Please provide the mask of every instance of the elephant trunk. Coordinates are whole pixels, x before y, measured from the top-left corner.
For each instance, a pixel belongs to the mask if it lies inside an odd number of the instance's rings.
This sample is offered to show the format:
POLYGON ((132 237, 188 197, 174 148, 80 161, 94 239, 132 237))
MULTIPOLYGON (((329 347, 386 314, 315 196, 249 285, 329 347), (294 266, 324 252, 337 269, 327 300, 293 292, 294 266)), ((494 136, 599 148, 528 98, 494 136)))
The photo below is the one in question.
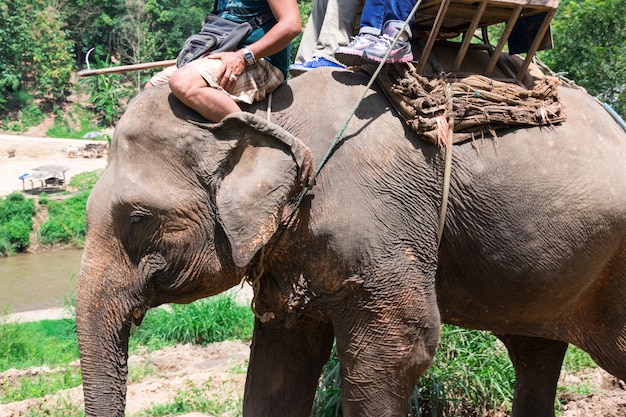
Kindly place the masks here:
POLYGON ((129 302, 119 295, 122 291, 120 287, 106 277, 111 275, 104 272, 105 268, 86 264, 84 256, 77 287, 76 300, 76 319, 82 373, 86 416, 124 416, 126 397, 128 346, 131 318, 129 302))

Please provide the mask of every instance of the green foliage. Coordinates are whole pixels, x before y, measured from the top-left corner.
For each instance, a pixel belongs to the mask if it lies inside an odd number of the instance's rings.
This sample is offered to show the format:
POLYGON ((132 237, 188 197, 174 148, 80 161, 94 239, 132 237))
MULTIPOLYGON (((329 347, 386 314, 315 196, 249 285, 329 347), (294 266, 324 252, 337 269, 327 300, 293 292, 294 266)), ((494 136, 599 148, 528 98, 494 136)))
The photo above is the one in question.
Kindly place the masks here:
POLYGON ((45 132, 48 137, 59 138, 67 138, 82 139, 84 134, 97 129, 94 120, 94 114, 88 109, 80 105, 74 104, 69 111, 63 113, 57 109, 55 118, 54 125, 45 132))
MULTIPOLYGON (((83 243, 86 231, 85 217, 86 203, 90 192, 102 171, 92 171, 79 174, 73 177, 69 185, 78 190, 78 194, 62 200, 51 200, 44 193, 39 196, 38 204, 48 206, 49 219, 40 228, 38 237, 41 243, 47 245, 72 243, 80 248, 83 243)), ((36 212, 34 200, 25 198, 23 193, 15 192, 4 198, 0 198, 0 254, 12 254, 23 251, 29 247, 33 222, 32 218, 36 212)))
POLYGON ((90 96, 89 101, 93 106, 94 111, 98 117, 100 117, 105 126, 113 126, 121 116, 123 109, 123 103, 134 94, 134 90, 126 84, 122 83, 123 77, 118 75, 109 75, 92 76, 80 80, 82 86, 90 96))
POLYGON ((23 193, 15 192, 0 200, 0 254, 11 254, 25 250, 29 245, 30 234, 32 227, 32 218, 35 213, 35 208, 33 200, 29 199, 25 199, 23 193))
MULTIPOLYGON (((3 23, 0 27, 0 37, 3 41, 0 44, 0 55, 2 58, 0 61, 0 91, 16 92, 24 76, 21 62, 23 53, 32 37, 30 31, 27 16, 33 13, 37 6, 36 2, 31 2, 15 0, 16 1, 4 2, 0 3, 0 19, 3 23)), ((0 97, 5 97, 4 92, 0 97)))
MULTIPOLYGON (((29 373, 14 380, 4 380, 0 382, 0 403, 38 397, 80 384, 80 370, 72 365, 78 358, 78 345, 75 329, 75 320, 64 319, 29 323, 0 323, 0 372, 13 368, 21 369, 46 365, 58 369, 52 372, 29 373)), ((187 305, 173 305, 171 314, 160 308, 149 313, 139 331, 135 329, 131 341, 131 353, 137 346, 137 340, 142 340, 152 347, 188 342, 192 339, 204 344, 219 340, 251 337, 252 315, 248 307, 237 305, 232 297, 223 295, 187 305), (198 334, 201 328, 208 332, 206 337, 198 334), (205 326, 198 324, 202 319, 209 323, 205 326), (168 327, 178 327, 171 333, 168 327), (172 320, 182 320, 178 324, 172 320)), ((202 412, 212 415, 239 415, 243 402, 239 395, 227 393, 227 398, 223 397, 224 392, 213 392, 208 383, 200 388, 190 384, 188 388, 176 394, 173 401, 165 405, 152 407, 136 416, 158 416, 175 415, 193 411, 202 412)), ((71 417, 84 415, 80 408, 60 399, 57 403, 30 409, 25 415, 35 417, 57 415, 71 417)), ((137 381, 155 372, 149 365, 142 368, 130 367, 128 380, 137 381)), ((241 369, 236 369, 234 373, 241 373, 241 369)))
POLYGON ((32 126, 36 126, 44 120, 45 116, 44 112, 35 105, 31 104, 23 108, 21 112, 21 120, 25 128, 31 127, 32 126))
POLYGON ((95 171, 90 171, 77 174, 71 178, 68 184, 70 187, 75 188, 80 192, 84 191, 88 191, 92 189, 96 183, 102 172, 100 169, 95 171))
POLYGON ((32 79, 41 95, 51 95, 54 100, 58 101, 64 98, 73 68, 72 44, 67 38, 67 34, 64 28, 64 23, 60 18, 59 12, 50 4, 37 12, 31 22, 33 40, 32 57, 33 70, 37 75, 32 79))
MULTIPOLYGON (((183 343, 195 343, 204 345, 219 341, 236 339, 243 340, 251 337, 253 318, 249 307, 240 305, 229 295, 219 295, 187 305, 171 305, 171 312, 164 309, 150 310, 140 328, 133 328, 133 348, 142 345, 154 347, 183 343)), ((12 367, 19 369, 46 365, 51 366, 66 365, 78 359, 78 343, 76 337, 75 320, 64 319, 62 320, 49 320, 27 323, 5 323, 0 321, 0 373, 12 367)))
POLYGON ((610 104, 622 117, 626 117, 626 15, 624 11, 624 0, 592 0, 574 1, 562 1, 553 21, 554 49, 543 53, 540 57, 557 73, 561 73, 587 89, 589 93, 610 104))
POLYGON ((55 372, 47 372, 24 376, 15 381, 7 379, 3 379, 0 389, 0 403, 7 403, 25 400, 31 398, 40 398, 46 395, 55 393, 59 390, 72 388, 81 384, 82 380, 80 372, 78 368, 65 367, 55 372))
MULTIPOLYGON (((432 365, 425 375, 421 378, 410 399, 407 417, 442 417, 464 415, 484 415, 484 409, 495 409, 504 404, 510 409, 514 386, 515 375, 506 350, 493 334, 488 332, 467 330, 444 324, 439 347, 432 365)), ((341 377, 335 349, 333 349, 332 356, 324 368, 313 408, 312 417, 333 417, 341 415, 341 377)), ((564 372, 574 373, 597 367, 588 354, 576 347, 570 346, 566 354, 563 365, 564 372)), ((589 385, 582 384, 560 389, 583 394, 591 393, 589 385)))
POLYGON ((172 59, 176 57, 185 40, 192 34, 198 32, 201 28, 205 15, 213 9, 213 0, 207 0, 196 1, 190 0, 170 1, 166 0, 145 0, 145 10, 147 23, 149 27, 149 32, 154 35, 153 44, 157 46, 151 59, 172 59))
POLYGON ((342 397, 340 368, 336 350, 336 346, 333 346, 331 356, 323 368, 319 387, 316 393, 312 410, 311 417, 332 417, 342 415, 341 407, 342 397))
MULTIPOLYGON (((313 4, 313 0, 297 0, 303 31, 307 24, 312 8, 313 4)), ((291 46, 291 62, 294 62, 297 55, 297 53, 301 40, 303 34, 300 34, 292 41, 291 46)))
POLYGON ((84 191, 62 201, 44 200, 39 202, 48 205, 48 210, 49 218, 41 227, 39 231, 39 239, 42 244, 72 243, 78 246, 82 246, 86 232, 86 203, 89 195, 89 191, 84 191))
POLYGON ((231 297, 227 295, 219 295, 207 299, 199 300, 188 305, 171 304, 170 309, 156 309, 149 311, 140 327, 134 329, 133 334, 136 342, 154 348, 160 347, 164 344, 189 343, 204 345, 215 342, 232 339, 244 339, 252 337, 253 317, 249 307, 240 305, 231 297))
POLYGON ((583 371, 583 370, 596 367, 595 363, 588 354, 579 348, 572 345, 570 345, 566 353, 563 363, 563 369, 570 373, 575 373, 583 371))
POLYGON ((10 94, 24 87, 30 82, 29 90, 38 91, 39 96, 47 96, 57 100, 63 97, 64 91, 69 83, 73 62, 71 43, 67 39, 63 21, 60 17, 59 12, 46 0, 13 0, 9 2, 3 2, 0 6, 0 20, 4 23, 0 29, 0 36, 3 40, 0 44, 0 91, 6 91, 10 94))
POLYGON ((419 397, 423 415, 434 416, 456 415, 459 410, 467 411, 471 414, 478 413, 483 406, 489 409, 494 409, 503 404, 510 406, 513 394, 515 375, 506 350, 493 334, 489 332, 463 329, 448 325, 444 325, 438 351, 430 369, 420 380, 419 397))
POLYGON ((21 369, 29 367, 66 365, 78 359, 78 345, 73 320, 45 320, 40 322, 24 323, 0 323, 0 372, 13 368, 21 369))

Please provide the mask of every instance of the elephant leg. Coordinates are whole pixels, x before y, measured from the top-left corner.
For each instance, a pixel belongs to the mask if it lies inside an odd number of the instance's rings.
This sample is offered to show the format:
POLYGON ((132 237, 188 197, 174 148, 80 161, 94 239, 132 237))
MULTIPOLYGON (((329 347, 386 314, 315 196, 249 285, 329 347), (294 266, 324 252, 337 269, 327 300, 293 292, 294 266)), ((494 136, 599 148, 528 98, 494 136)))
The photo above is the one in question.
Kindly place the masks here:
POLYGON ((434 296, 422 300, 406 295, 411 291, 407 290, 405 294, 392 294, 387 300, 372 304, 371 298, 357 301, 358 306, 356 311, 343 311, 342 315, 345 319, 341 322, 334 322, 337 341, 337 350, 341 368, 343 399, 343 417, 365 417, 398 416, 406 415, 408 400, 419 378, 430 367, 440 333, 439 314, 434 296))
POLYGON ((515 371, 516 378, 512 411, 512 417, 555 417, 554 407, 557 385, 563 359, 569 344, 563 342, 540 338, 511 335, 496 335, 506 346, 515 371))
POLYGON ((309 318, 302 318, 292 328, 285 328, 283 323, 275 320, 265 323, 255 320, 250 360, 245 387, 243 413, 245 417, 261 416, 284 417, 309 417, 322 367, 328 361, 334 339, 332 326, 309 318))

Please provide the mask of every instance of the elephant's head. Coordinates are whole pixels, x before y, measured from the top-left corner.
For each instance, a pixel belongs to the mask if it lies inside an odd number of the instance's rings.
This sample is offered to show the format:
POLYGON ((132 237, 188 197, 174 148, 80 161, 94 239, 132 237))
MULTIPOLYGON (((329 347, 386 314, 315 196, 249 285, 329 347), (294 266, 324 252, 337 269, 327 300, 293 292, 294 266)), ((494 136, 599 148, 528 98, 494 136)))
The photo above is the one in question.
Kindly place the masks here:
POLYGON ((126 384, 128 339, 131 322, 140 323, 147 309, 169 302, 185 303, 221 292, 239 283, 256 253, 272 237, 283 217, 286 201, 312 179, 312 157, 305 145, 285 130, 254 115, 243 113, 233 114, 218 124, 207 124, 197 115, 179 102, 164 87, 148 90, 134 99, 115 130, 108 166, 91 193, 87 209, 87 234, 77 291, 76 312, 84 385, 86 415, 116 416, 124 414, 126 384))

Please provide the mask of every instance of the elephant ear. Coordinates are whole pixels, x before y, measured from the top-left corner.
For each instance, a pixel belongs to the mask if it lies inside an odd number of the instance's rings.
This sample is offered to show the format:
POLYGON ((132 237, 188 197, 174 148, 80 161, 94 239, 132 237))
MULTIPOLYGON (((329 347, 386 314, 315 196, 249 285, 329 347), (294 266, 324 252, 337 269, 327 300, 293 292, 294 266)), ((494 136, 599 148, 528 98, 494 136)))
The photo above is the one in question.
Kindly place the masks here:
POLYGON ((311 184, 314 176, 312 155, 307 147, 298 139, 282 128, 257 116, 247 113, 236 113, 228 116, 217 126, 211 129, 217 138, 224 137, 231 139, 237 135, 237 146, 233 148, 224 162, 223 169, 224 175, 216 190, 216 202, 218 210, 218 218, 226 234, 230 244, 234 261, 239 268, 246 266, 262 246, 266 244, 278 228, 283 207, 296 188, 311 184))

